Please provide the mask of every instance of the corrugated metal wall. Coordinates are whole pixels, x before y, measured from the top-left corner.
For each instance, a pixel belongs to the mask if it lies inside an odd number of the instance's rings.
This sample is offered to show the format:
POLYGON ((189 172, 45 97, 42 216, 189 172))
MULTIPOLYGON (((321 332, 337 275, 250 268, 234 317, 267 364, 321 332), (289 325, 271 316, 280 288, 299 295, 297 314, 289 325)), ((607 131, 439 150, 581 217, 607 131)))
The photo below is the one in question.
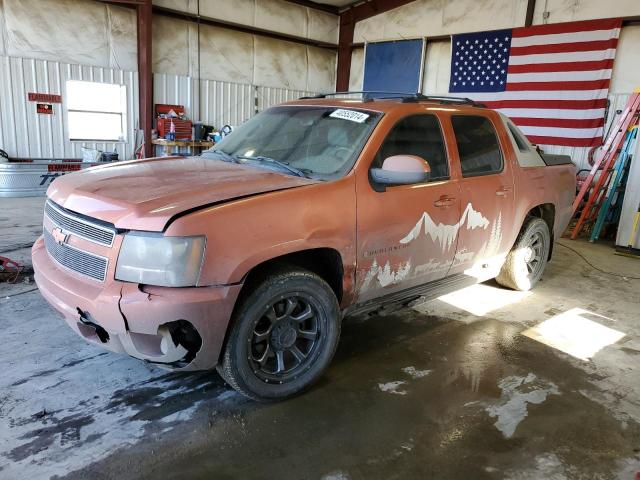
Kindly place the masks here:
POLYGON ((277 104, 315 94, 309 91, 270 87, 265 87, 239 83, 202 79, 198 88, 198 80, 190 77, 166 74, 154 74, 154 103, 163 103, 184 105, 189 118, 207 123, 219 128, 225 124, 234 125, 239 125, 258 112, 277 104))
POLYGON ((258 112, 277 104, 315 94, 309 91, 270 87, 265 87, 239 83, 202 79, 198 88, 198 80, 190 77, 166 74, 154 74, 154 103, 180 104, 185 106, 187 114, 192 119, 213 125, 218 128, 226 124, 233 125, 239 125, 258 112))
POLYGON ((126 71, 106 68, 85 66, 41 60, 7 57, 1 56, 0 64, 0 147, 12 157, 25 158, 82 158, 82 145, 106 151, 116 150, 126 159, 132 155, 135 139, 135 125, 137 121, 138 90, 137 72, 126 71), (126 127, 127 143, 94 143, 69 141, 64 103, 53 105, 54 115, 36 114, 36 102, 29 102, 27 96, 29 92, 60 94, 64 102, 66 97, 65 86, 67 80, 82 80, 127 85, 127 100, 126 127))
POLYGON ((299 90, 293 90, 281 88, 267 87, 257 87, 257 98, 258 112, 269 107, 280 103, 297 99, 301 97, 314 95, 314 92, 299 90))
POLYGON ((194 118, 198 118, 207 124, 220 128, 226 124, 234 126, 241 124, 255 114, 256 110, 255 103, 256 87, 248 84, 239 84, 227 82, 210 80, 201 80, 200 91, 200 109, 199 116, 194 115, 194 118))
POLYGON ((154 74, 153 80, 154 96, 154 103, 180 105, 184 105, 189 118, 193 118, 197 96, 196 87, 191 77, 166 74, 154 74))
MULTIPOLYGON (((69 64, 49 61, 6 57, 0 57, 0 148, 6 151, 12 158, 57 159, 82 157, 82 146, 108 151, 117 149, 121 159, 131 158, 135 149, 138 108, 137 72, 69 64), (69 142, 65 110, 65 84, 67 80, 83 80, 110 83, 124 84, 127 88, 127 143, 69 142), (37 115, 35 102, 28 102, 27 92, 62 94, 63 104, 54 104, 54 115, 37 115)), ((219 128, 226 124, 235 125, 241 124, 257 112, 281 102, 313 94, 311 92, 202 79, 166 74, 154 74, 154 103, 180 104, 185 106, 188 117, 196 121, 201 121, 219 128)))

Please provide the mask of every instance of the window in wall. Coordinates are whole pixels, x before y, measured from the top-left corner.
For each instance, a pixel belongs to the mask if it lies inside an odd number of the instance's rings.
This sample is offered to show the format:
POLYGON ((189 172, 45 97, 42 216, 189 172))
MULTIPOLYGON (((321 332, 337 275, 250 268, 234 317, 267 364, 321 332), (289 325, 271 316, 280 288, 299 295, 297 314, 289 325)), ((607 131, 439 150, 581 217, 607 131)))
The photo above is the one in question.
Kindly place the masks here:
POLYGON ((126 87, 122 85, 96 82, 69 80, 66 84, 67 114, 69 138, 73 141, 99 141, 122 142, 126 141, 125 135, 126 129, 126 87))
POLYGON ((434 180, 447 178, 449 174, 449 167, 443 139, 439 123, 435 115, 412 115, 401 120, 394 126, 385 139, 375 158, 373 168, 380 168, 385 158, 395 155, 413 155, 421 157, 428 162, 431 170, 430 179, 434 180))
POLYGON ((452 122, 460 159, 463 177, 492 174, 502 171, 503 165, 502 155, 495 130, 488 118, 480 116, 470 116, 452 116, 452 122))

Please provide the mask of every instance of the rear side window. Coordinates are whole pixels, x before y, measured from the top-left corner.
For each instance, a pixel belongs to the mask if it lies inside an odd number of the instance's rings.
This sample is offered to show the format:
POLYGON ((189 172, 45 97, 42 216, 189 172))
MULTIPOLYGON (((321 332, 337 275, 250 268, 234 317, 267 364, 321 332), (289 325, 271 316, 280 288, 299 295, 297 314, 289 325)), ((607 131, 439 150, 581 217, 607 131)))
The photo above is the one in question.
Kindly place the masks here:
POLYGON ((373 167, 380 168, 385 159, 394 155, 413 155, 421 157, 428 162, 431 170, 430 180, 445 179, 449 177, 449 167, 439 122, 436 116, 427 114, 407 116, 401 120, 394 126, 385 139, 374 160, 373 167))
POLYGON ((513 137, 518 148, 522 152, 528 152, 530 149, 528 144, 516 127, 509 121, 507 125, 512 136, 513 137))
POLYGON ((467 177, 491 174, 500 172, 503 168, 503 162, 502 155, 495 130, 491 122, 485 116, 452 116, 452 122, 461 164, 462 173, 463 177, 467 177))

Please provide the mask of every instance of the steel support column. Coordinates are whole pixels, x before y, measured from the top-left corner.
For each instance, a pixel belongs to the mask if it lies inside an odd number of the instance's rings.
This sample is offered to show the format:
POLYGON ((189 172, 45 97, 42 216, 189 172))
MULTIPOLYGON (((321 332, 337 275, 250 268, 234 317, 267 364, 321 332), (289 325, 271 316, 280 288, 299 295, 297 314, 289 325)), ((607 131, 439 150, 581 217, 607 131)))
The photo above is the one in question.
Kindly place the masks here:
POLYGON ((138 57, 138 76, 139 98, 139 127, 143 133, 144 145, 143 156, 148 157, 153 156, 153 149, 151 143, 151 131, 153 127, 153 91, 152 56, 152 5, 151 0, 145 0, 144 3, 137 4, 137 35, 138 57))
POLYGON ((532 26, 536 3, 536 0, 528 0, 524 27, 528 27, 532 26))
POLYGON ((340 14, 340 26, 338 52, 337 72, 336 83, 336 91, 344 91, 348 90, 349 84, 351 61, 353 47, 355 24, 358 22, 393 9, 415 1, 416 0, 370 0, 352 7, 346 10, 340 14))

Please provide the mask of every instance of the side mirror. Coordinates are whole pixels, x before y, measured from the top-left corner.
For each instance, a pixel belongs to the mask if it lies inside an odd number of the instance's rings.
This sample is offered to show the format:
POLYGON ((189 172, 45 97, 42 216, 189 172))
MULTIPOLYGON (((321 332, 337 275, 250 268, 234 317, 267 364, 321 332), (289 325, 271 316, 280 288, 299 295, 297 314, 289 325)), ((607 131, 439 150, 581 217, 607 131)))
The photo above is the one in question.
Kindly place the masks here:
POLYGON ((407 185, 426 182, 429 178, 430 172, 430 167, 427 161, 418 156, 408 155, 395 155, 385 159, 381 168, 371 168, 371 176, 373 181, 379 184, 388 186, 395 185, 407 185))

